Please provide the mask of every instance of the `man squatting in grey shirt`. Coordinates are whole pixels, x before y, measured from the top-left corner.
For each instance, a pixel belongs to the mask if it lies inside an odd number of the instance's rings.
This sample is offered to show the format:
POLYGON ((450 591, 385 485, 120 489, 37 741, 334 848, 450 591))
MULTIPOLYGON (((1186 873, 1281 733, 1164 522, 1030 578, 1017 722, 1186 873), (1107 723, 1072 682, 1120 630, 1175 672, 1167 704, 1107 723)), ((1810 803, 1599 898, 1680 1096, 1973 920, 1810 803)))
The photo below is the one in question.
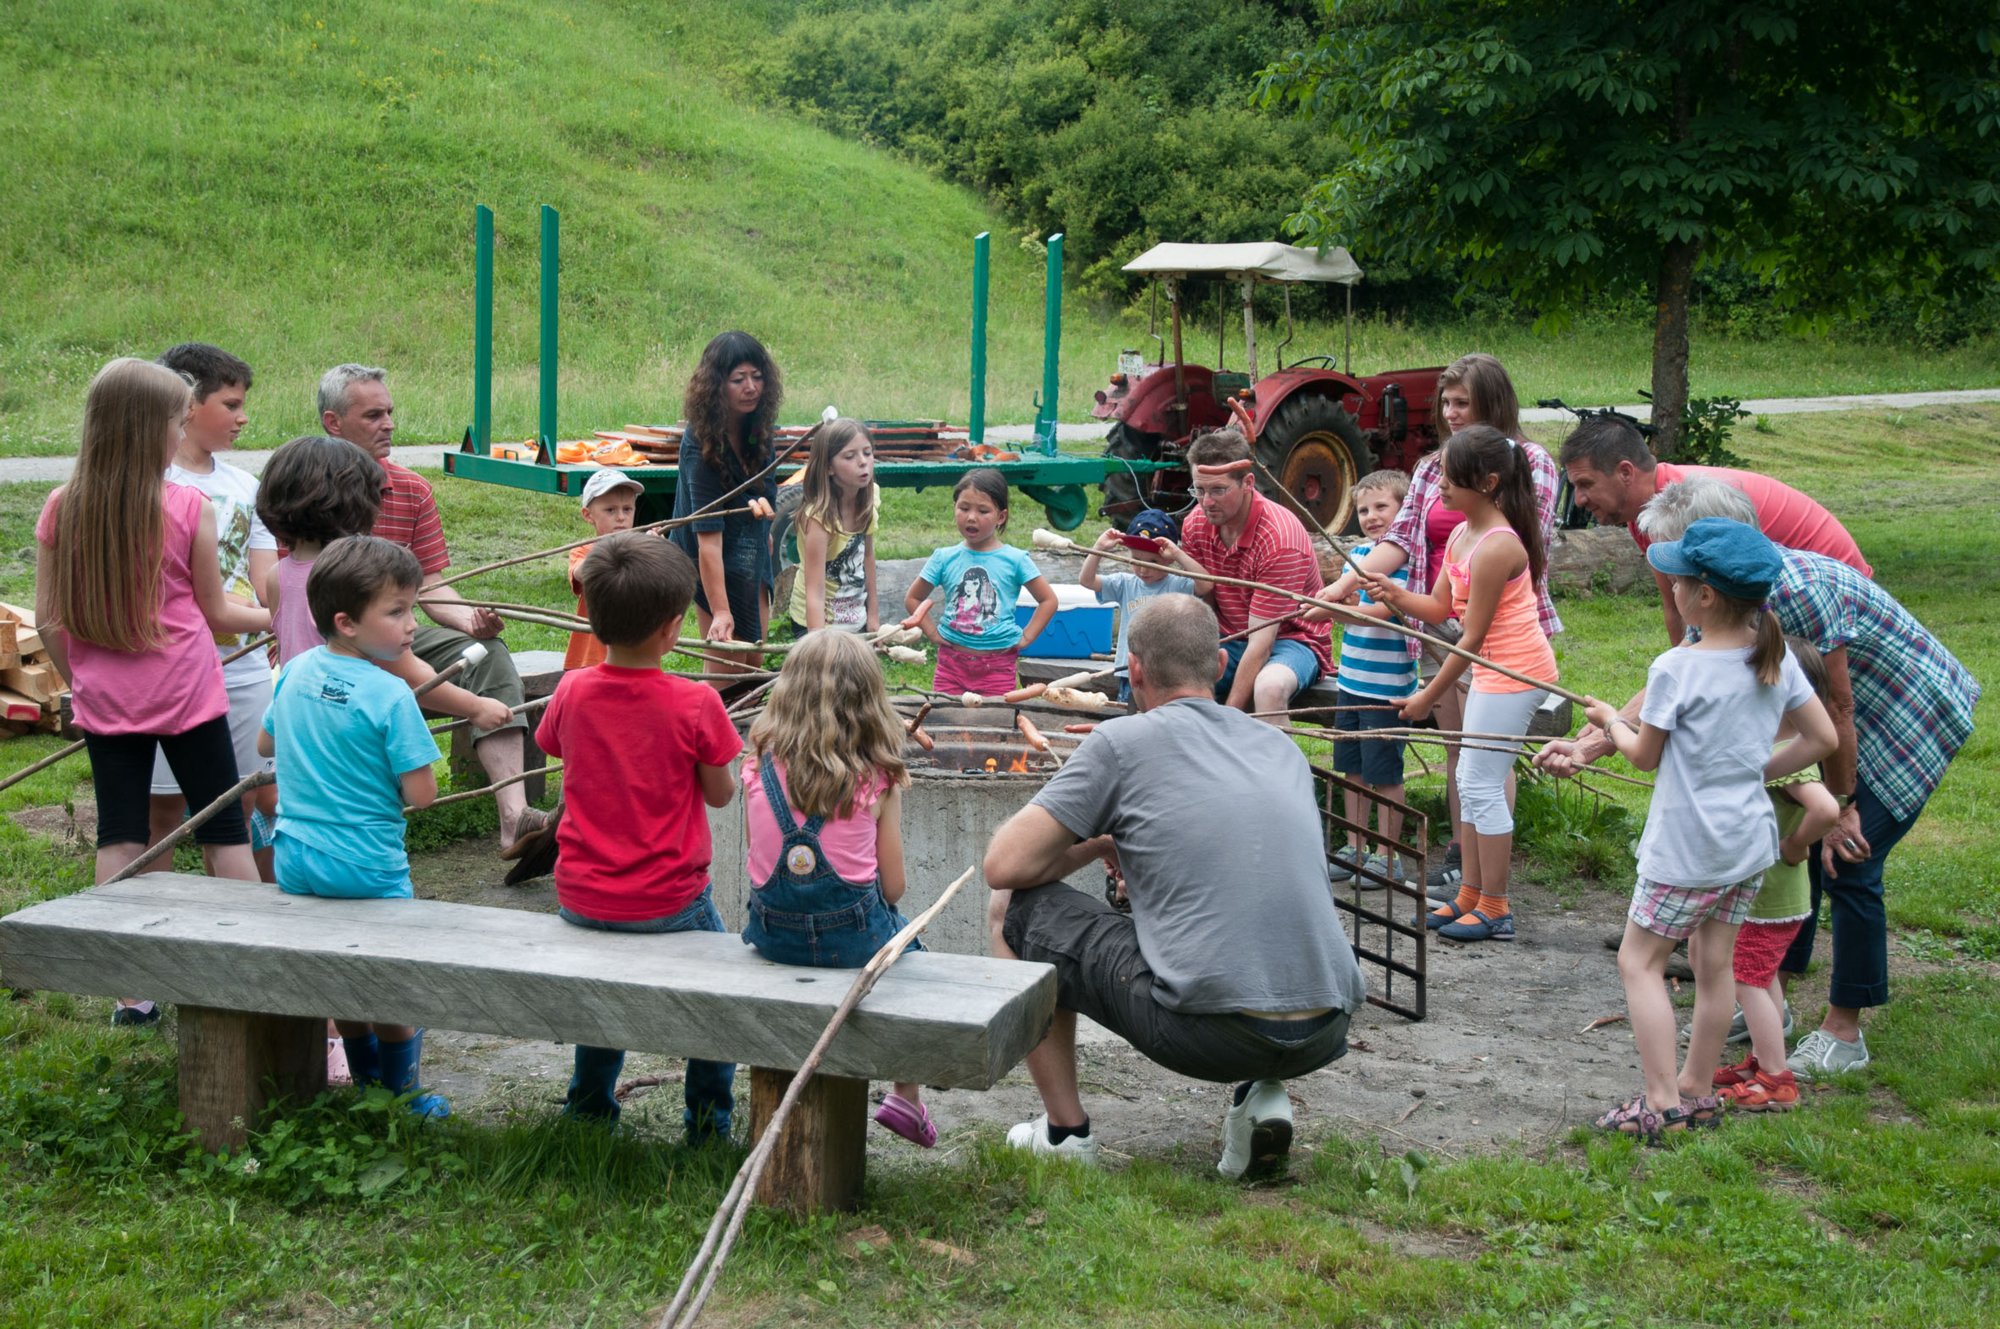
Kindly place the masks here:
POLYGON ((1308 763, 1286 734, 1212 700, 1222 666, 1216 617, 1192 596, 1167 593, 1138 608, 1130 632, 1130 681, 1138 713, 1101 723, 1030 803, 995 832, 984 860, 995 954, 1054 965, 1058 982, 1057 1008, 1050 1031, 1026 1060, 1046 1113, 1009 1131, 1010 1146, 1092 1162, 1099 1148, 1077 1090, 1076 1015, 1085 1014, 1170 1071, 1206 1081, 1237 1083, 1218 1170, 1231 1177, 1281 1171, 1291 1142, 1291 1112, 1283 1081, 1320 1068, 1344 1054, 1350 1015, 1364 999, 1364 984, 1332 899, 1320 818, 1308 763), (1131 907, 1129 916, 1061 880, 1100 859, 1122 872, 1131 907))

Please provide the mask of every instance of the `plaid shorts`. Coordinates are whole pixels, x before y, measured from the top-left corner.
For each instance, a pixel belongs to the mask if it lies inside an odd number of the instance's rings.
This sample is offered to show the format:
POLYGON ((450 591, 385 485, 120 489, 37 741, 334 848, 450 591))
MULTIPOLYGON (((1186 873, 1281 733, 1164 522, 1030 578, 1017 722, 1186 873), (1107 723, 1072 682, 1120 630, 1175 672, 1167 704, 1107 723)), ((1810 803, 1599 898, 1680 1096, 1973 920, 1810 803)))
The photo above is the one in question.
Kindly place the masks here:
POLYGON ((1636 884, 1628 917, 1645 931, 1675 940, 1687 939, 1704 923, 1712 918, 1731 925, 1741 925, 1747 917, 1753 900, 1764 879, 1762 872, 1741 881, 1718 886, 1688 887, 1652 881, 1641 876, 1636 884))

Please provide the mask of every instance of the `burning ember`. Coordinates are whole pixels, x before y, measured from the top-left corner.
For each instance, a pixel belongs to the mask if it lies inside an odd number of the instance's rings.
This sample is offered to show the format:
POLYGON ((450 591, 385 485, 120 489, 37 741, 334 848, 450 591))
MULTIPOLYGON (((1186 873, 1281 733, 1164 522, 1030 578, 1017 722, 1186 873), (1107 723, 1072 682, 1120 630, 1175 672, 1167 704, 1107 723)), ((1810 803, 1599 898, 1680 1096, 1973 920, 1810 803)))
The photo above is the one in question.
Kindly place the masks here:
MULTIPOLYGON (((1051 740, 1035 732, 1046 748, 1037 748, 1020 728, 1009 724, 1014 717, 1014 709, 997 705, 978 707, 935 706, 922 711, 920 738, 914 735, 903 753, 913 772, 920 774, 1044 778, 1057 768, 1078 739, 1067 734, 1051 740)), ((903 708, 907 720, 919 714, 914 707, 903 708)))

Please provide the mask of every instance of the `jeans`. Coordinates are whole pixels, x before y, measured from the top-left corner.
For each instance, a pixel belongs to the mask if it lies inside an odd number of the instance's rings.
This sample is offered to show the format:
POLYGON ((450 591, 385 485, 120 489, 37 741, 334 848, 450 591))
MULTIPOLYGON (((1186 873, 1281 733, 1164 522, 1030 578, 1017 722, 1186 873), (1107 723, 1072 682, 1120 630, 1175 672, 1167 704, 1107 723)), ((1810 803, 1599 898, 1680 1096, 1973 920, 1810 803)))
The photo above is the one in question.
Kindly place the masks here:
MULTIPOLYGON (((1310 647, 1294 639, 1279 638, 1272 646, 1265 666, 1277 665, 1288 669, 1297 680, 1293 695, 1303 691, 1317 680, 1321 672, 1319 660, 1310 647)), ((1228 664, 1215 689, 1216 701, 1226 702, 1238 667, 1248 645, 1247 641, 1239 640, 1223 644, 1222 649, 1227 655, 1228 664)))
MULTIPOLYGON (((732 1118, 735 1065, 689 1058, 684 1077, 684 1125, 691 1143, 729 1136, 732 1118)), ((614 1122, 621 1112, 614 1093, 625 1055, 623 1050, 576 1045, 573 1074, 566 1099, 565 1114, 614 1122)), ((568 923, 599 930, 634 933, 663 933, 685 931, 727 932, 712 901, 712 888, 707 887, 680 912, 660 919, 629 921, 593 920, 562 907, 558 914, 568 923)))
POLYGON ((1860 863, 1839 862, 1837 877, 1825 877, 1819 845, 1815 845, 1807 860, 1812 908, 1780 965, 1781 973, 1803 974, 1813 952, 1822 896, 1831 900, 1832 966, 1828 1000, 1832 1006, 1855 1009, 1884 1005, 1888 1000, 1886 919, 1882 893, 1885 859, 1922 813, 1921 805, 1906 820, 1893 817, 1863 779, 1857 782, 1853 804, 1860 814, 1861 830, 1871 849, 1871 857, 1860 863))

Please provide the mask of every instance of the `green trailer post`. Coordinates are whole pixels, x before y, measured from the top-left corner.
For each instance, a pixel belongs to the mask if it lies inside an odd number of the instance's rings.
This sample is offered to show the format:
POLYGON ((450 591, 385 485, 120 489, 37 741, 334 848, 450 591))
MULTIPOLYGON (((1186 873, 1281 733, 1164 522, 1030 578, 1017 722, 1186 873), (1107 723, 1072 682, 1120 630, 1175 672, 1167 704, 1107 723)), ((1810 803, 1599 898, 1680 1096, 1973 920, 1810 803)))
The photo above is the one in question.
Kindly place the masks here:
MULTIPOLYGON (((475 212, 474 418, 458 451, 443 456, 444 474, 462 479, 577 499, 597 465, 556 463, 559 217, 552 207, 541 208, 540 348, 537 445, 533 459, 493 455, 490 437, 494 220, 483 204, 475 212)), ((1037 402, 1036 442, 1018 460, 950 459, 927 461, 880 459, 875 467, 875 482, 886 488, 950 487, 966 470, 988 466, 1001 472, 1012 488, 1045 509, 1047 524, 1058 530, 1075 530, 1094 510, 1089 487, 1101 487, 1107 474, 1172 468, 1166 463, 1062 455, 1055 447, 1056 360, 1060 335, 1062 237, 1058 233, 1049 239, 1043 392, 1037 402)), ((639 525, 670 518, 679 468, 662 464, 620 467, 643 487, 636 518, 639 525)), ((975 419, 983 435, 987 234, 975 237, 974 367, 975 419)), ((872 430, 935 426, 935 422, 865 421, 872 430)), ((779 467, 780 481, 796 473, 799 463, 779 467)))

